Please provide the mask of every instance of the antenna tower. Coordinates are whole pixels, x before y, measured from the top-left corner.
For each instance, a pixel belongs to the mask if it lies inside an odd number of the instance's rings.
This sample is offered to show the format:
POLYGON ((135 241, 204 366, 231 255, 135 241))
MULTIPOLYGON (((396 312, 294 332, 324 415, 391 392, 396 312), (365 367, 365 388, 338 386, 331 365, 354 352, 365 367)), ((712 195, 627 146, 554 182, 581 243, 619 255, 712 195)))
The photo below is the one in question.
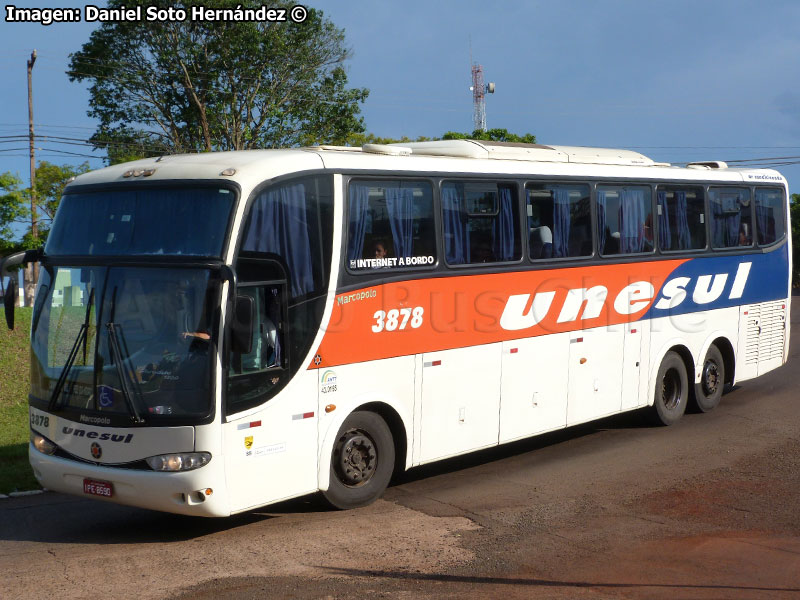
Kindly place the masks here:
POLYGON ((486 122, 486 117, 485 96, 486 90, 484 82, 483 71, 482 65, 473 63, 471 67, 472 75, 472 85, 471 89, 473 93, 473 116, 474 130, 486 131, 487 127, 486 122))
POLYGON ((485 97, 487 93, 493 94, 495 91, 495 83, 491 82, 487 84, 484 83, 483 66, 472 61, 471 37, 470 37, 470 59, 472 78, 472 85, 470 89, 473 95, 473 115, 474 131, 487 131, 485 97))

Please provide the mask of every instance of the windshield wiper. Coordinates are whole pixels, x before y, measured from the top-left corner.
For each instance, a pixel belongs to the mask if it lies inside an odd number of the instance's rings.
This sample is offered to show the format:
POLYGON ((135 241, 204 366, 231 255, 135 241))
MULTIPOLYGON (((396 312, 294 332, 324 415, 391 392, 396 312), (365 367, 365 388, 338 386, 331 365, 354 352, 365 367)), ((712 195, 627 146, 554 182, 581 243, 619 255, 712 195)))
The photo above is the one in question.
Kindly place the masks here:
POLYGON ((66 382, 67 377, 74 363, 81 345, 83 342, 83 353, 84 365, 86 364, 87 352, 87 336, 90 314, 94 296, 94 289, 91 289, 89 297, 84 322, 81 326, 77 337, 74 342, 64 366, 60 374, 49 400, 48 407, 49 412, 55 410, 58 404, 58 398, 66 382))
POLYGON ((82 324, 68 356, 67 360, 60 374, 49 400, 48 409, 51 412, 56 409, 58 398, 65 383, 69 372, 72 367, 82 342, 85 338, 88 329, 86 324, 82 324))
POLYGON ((119 376, 124 399, 132 418, 135 423, 143 423, 144 419, 140 415, 137 409, 137 405, 140 395, 137 388, 132 392, 130 385, 131 383, 123 363, 120 340, 115 329, 119 326, 112 322, 106 324, 108 332, 109 348, 119 376))

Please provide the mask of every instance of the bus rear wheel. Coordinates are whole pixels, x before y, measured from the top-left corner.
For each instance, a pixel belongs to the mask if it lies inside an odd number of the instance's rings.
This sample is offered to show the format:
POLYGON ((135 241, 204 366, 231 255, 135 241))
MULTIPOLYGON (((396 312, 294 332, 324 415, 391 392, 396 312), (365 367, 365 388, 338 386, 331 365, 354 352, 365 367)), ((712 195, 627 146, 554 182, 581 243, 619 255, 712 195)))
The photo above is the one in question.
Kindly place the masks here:
POLYGON ((694 384, 693 403, 699 412, 708 412, 716 407, 719 403, 724 390, 725 380, 725 370, 724 361, 721 353, 715 345, 711 345, 708 350, 703 363, 701 378, 699 382, 694 384))
POLYGON ((327 501, 337 509, 350 509, 368 505, 381 496, 388 484, 393 472, 395 461, 395 450, 391 432, 385 421, 376 413, 364 411, 357 411, 348 416, 340 428, 331 454, 329 487, 323 493, 327 501))
POLYGON ((654 398, 654 420, 658 423, 664 425, 671 425, 680 420, 686 410, 689 392, 687 374, 683 360, 677 353, 670 351, 665 356, 660 366, 657 377, 654 398))

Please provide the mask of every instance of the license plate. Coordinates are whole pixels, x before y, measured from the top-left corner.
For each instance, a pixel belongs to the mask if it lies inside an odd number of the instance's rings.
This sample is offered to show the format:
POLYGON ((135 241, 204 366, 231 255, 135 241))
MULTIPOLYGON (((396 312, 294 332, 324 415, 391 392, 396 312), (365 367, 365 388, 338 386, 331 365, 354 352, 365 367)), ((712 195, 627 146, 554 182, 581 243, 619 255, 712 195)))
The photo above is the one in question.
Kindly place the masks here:
POLYGON ((111 498, 113 495, 113 483, 89 479, 84 479, 84 493, 94 495, 111 498))

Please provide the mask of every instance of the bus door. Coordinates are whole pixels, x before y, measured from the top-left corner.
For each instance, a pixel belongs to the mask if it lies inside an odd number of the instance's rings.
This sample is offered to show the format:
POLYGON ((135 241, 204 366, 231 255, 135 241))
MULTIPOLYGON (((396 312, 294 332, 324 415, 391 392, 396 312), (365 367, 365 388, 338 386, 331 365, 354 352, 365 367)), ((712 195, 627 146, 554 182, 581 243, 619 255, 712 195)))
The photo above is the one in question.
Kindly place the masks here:
POLYGON ((286 281, 249 281, 244 276, 238 286, 233 318, 226 395, 227 409, 231 414, 223 425, 227 484, 230 491, 231 509, 235 511, 315 491, 317 487, 317 370, 298 369, 291 359, 292 330, 287 318, 287 306, 283 299, 287 292, 286 281))
POLYGON ((500 381, 502 343, 489 344, 423 354, 421 417, 421 462, 428 462, 444 457, 497 444, 499 427, 500 381))

